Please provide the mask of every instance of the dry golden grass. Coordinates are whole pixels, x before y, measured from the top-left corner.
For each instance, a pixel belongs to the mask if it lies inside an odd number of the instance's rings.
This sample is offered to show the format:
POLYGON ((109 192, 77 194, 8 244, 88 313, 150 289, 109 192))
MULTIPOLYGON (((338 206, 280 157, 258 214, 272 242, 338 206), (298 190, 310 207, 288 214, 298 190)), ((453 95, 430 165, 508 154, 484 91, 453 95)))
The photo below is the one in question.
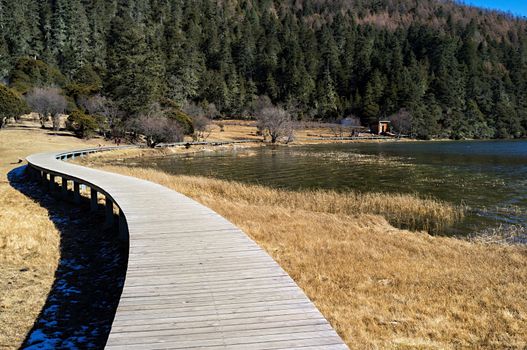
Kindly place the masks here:
POLYGON ((48 217, 48 212, 38 204, 11 187, 7 179, 7 172, 21 164, 11 164, 30 154, 44 151, 81 148, 91 144, 99 144, 101 140, 93 140, 89 142, 81 141, 66 133, 61 136, 52 135, 36 127, 34 123, 27 122, 21 125, 27 128, 9 128, 0 130, 0 349, 17 349, 32 326, 44 303, 53 281, 59 257, 59 233, 48 217))
MULTIPOLYGON (((222 120, 213 122, 210 127, 210 133, 207 140, 221 141, 242 140, 254 140, 259 143, 263 138, 257 134, 256 121, 240 120, 222 120), (223 125, 223 131, 221 131, 220 125, 223 125)), ((342 142, 346 143, 369 142, 386 142, 382 140, 344 140, 340 141, 330 140, 314 140, 318 138, 333 138, 341 134, 337 135, 330 127, 323 124, 311 123, 304 123, 298 127, 295 133, 295 139, 292 143, 296 145, 308 144, 331 143, 342 142)), ((341 136, 350 136, 349 132, 341 136)), ((400 141, 404 141, 407 139, 401 139, 400 141)), ((191 140, 189 137, 185 140, 191 140)))
POLYGON ((455 218, 455 210, 436 202, 418 200, 405 196, 390 198, 383 197, 385 204, 372 196, 350 198, 330 192, 295 193, 211 179, 169 175, 155 170, 108 166, 102 166, 107 170, 138 177, 162 184, 192 197, 226 217, 246 232, 271 254, 302 288, 337 330, 352 349, 388 349, 523 348, 527 347, 527 248, 523 246, 486 245, 453 238, 435 237, 423 232, 412 232, 394 228, 383 216, 373 214, 381 211, 390 219, 393 211, 397 211, 397 218, 423 214, 425 218, 449 216, 455 218), (358 199, 365 203, 351 203, 358 199), (418 203, 408 205, 409 200, 418 203))
MULTIPOLYGON (((204 177, 178 177, 176 190, 192 197, 196 197, 206 193, 210 196, 222 198, 237 203, 249 203, 255 205, 269 206, 278 205, 291 210, 299 209, 317 213, 324 213, 353 216, 358 216, 364 214, 382 215, 388 222, 395 226, 416 230, 424 230, 428 232, 436 232, 444 230, 462 218, 463 214, 463 209, 432 199, 422 199, 412 195, 402 194, 356 193, 358 192, 339 193, 334 191, 322 190, 304 191, 300 192, 275 189, 263 186, 249 185, 243 183, 209 179, 204 177)), ((157 173, 156 181, 168 187, 174 186, 174 180, 167 174, 157 173)), ((151 170, 137 169, 129 170, 134 176, 143 177, 149 176, 151 170)), ((103 157, 108 160, 112 153, 106 153, 103 157)), ((84 161, 84 165, 90 165, 90 161, 84 161)))

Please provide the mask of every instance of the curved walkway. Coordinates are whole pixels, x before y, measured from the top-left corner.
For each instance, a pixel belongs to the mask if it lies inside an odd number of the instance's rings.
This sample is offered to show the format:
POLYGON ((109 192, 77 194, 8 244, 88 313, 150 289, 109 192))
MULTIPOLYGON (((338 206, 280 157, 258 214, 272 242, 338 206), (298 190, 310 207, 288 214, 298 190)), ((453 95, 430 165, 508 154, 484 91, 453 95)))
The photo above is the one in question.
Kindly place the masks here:
POLYGON ((124 239, 129 239, 129 258, 125 283, 107 344, 108 349, 348 349, 326 320, 290 277, 280 268, 276 262, 240 230, 218 214, 191 199, 160 185, 139 179, 74 165, 60 160, 114 148, 101 148, 67 152, 35 154, 27 158, 31 175, 54 189, 57 176, 61 178, 63 195, 80 202, 79 185, 90 187, 92 194, 92 209, 96 209, 97 192, 106 197, 107 224, 112 224, 114 210, 118 209, 120 230, 124 239))

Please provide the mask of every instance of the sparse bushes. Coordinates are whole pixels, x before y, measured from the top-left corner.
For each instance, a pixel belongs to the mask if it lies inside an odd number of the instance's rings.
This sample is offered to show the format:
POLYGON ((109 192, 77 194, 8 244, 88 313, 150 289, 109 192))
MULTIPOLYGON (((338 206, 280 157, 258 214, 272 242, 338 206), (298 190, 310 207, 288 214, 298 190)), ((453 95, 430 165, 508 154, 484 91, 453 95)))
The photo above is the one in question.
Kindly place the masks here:
POLYGON ((64 113, 68 105, 65 97, 61 94, 59 89, 53 88, 35 88, 26 96, 26 100, 31 109, 39 114, 41 125, 43 128, 51 115, 52 118, 53 130, 57 131, 60 127, 60 114, 64 113))
POLYGON ((68 117, 66 125, 67 129, 73 131, 78 137, 83 138, 89 138, 97 130, 98 124, 96 118, 83 112, 79 110, 75 110, 68 117))

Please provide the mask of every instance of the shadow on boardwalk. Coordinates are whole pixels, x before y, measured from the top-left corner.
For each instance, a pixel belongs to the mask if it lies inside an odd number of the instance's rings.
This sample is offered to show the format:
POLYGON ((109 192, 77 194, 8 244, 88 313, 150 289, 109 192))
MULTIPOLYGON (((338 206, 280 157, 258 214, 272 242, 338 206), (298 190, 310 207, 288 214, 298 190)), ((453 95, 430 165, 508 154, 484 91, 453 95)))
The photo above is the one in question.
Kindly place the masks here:
POLYGON ((45 304, 21 348, 26 349, 102 349, 107 340, 122 290, 126 271, 127 253, 128 249, 126 245, 118 242, 116 229, 102 230, 104 217, 100 214, 91 214, 87 207, 75 207, 43 190, 41 185, 29 181, 24 174, 25 166, 12 170, 8 175, 9 182, 15 188, 37 202, 49 211, 49 216, 61 234, 60 255, 59 265, 55 273, 55 279, 45 304))

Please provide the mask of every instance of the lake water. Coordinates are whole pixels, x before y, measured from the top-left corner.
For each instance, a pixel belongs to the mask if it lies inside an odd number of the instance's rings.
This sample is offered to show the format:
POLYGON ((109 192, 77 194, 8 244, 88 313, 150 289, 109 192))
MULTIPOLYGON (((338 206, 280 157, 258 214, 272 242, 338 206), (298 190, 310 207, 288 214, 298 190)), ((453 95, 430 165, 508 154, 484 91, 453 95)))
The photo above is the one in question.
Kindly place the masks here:
POLYGON ((265 147, 258 149, 207 153, 203 154, 158 158, 126 160, 129 165, 154 167, 174 174, 201 175, 291 189, 332 189, 344 192, 350 190, 395 193, 415 193, 423 197, 430 197, 469 207, 467 218, 453 229, 451 233, 465 233, 474 232, 501 225, 527 225, 527 140, 516 141, 400 142, 331 144, 291 147, 265 147))

